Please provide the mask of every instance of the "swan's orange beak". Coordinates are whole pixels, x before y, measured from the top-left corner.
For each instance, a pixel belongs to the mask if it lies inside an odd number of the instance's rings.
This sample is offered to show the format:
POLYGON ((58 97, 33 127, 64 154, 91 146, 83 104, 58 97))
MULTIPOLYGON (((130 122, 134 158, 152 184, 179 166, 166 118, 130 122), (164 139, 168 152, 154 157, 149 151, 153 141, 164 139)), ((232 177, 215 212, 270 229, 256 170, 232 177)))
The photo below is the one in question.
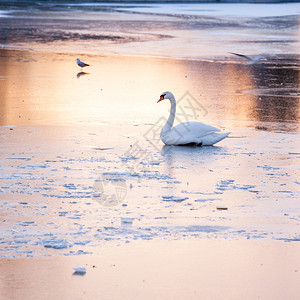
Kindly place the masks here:
POLYGON ((163 100, 164 100, 164 97, 165 96, 161 95, 159 100, 156 102, 158 103, 163 100))

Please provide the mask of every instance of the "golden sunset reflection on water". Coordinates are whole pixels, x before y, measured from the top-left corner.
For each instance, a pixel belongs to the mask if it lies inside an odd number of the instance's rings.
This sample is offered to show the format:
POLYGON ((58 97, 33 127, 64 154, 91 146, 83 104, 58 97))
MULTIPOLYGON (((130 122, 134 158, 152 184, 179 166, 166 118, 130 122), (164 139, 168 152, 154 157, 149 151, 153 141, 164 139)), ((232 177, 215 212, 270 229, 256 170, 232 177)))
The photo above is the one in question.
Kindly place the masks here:
MULTIPOLYGON (((92 65, 81 70, 77 65, 75 61, 78 55, 22 51, 12 51, 2 50, 0 59, 2 64, 0 85, 1 89, 1 124, 6 125, 23 124, 21 125, 42 124, 63 125, 85 123, 124 123, 154 122, 162 116, 168 117, 169 104, 155 104, 162 92, 169 90, 179 99, 187 92, 191 95, 192 99, 205 108, 208 114, 197 117, 199 121, 208 122, 220 126, 223 120, 227 126, 236 121, 278 122, 297 123, 299 114, 299 103, 298 98, 295 94, 273 95, 266 94, 264 87, 268 78, 274 76, 273 81, 279 81, 286 73, 277 73, 267 66, 246 66, 242 64, 189 60, 131 57, 107 56, 97 56, 89 55, 80 58, 92 65)), ((298 80, 286 83, 289 88, 297 91, 298 80)), ((294 69, 288 79, 298 77, 298 71, 294 69)), ((285 91, 279 84, 278 92, 285 91)))

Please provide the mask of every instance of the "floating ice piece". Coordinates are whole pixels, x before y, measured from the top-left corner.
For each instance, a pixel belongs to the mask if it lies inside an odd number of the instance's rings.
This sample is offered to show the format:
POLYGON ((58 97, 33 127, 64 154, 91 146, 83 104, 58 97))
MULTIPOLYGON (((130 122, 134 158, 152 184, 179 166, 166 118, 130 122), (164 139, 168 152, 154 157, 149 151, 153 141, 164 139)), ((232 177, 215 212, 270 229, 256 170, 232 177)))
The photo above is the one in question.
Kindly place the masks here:
MULTIPOLYGON (((76 245, 86 245, 90 243, 90 240, 86 240, 84 241, 79 241, 73 243, 76 245)), ((78 234, 82 234, 84 233, 80 233, 78 234)))
POLYGON ((126 162, 131 160, 135 160, 139 158, 133 156, 129 156, 127 157, 121 157, 122 162, 126 162))
POLYGON ((219 200, 219 201, 222 199, 218 198, 208 198, 204 199, 203 197, 203 199, 199 198, 200 199, 196 199, 195 202, 202 202, 211 201, 215 201, 219 200))
POLYGON ((300 240, 300 238, 278 238, 278 240, 282 240, 286 242, 299 242, 300 240))
POLYGON ((163 201, 167 201, 180 202, 190 199, 187 197, 178 197, 171 195, 164 195, 166 196, 162 196, 163 200, 163 201))
POLYGON ((21 222, 17 225, 23 226, 27 226, 35 224, 35 222, 33 221, 23 221, 25 222, 21 222))
POLYGON ((14 240, 14 243, 17 244, 26 244, 31 240, 14 240))
POLYGON ((161 162, 162 164, 162 161, 148 161, 144 162, 144 161, 139 164, 146 165, 160 165, 161 162))
POLYGON ((68 183, 70 184, 64 184, 63 186, 66 188, 74 190, 76 189, 76 186, 72 183, 68 183))
POLYGON ((62 216, 66 216, 68 213, 68 211, 61 211, 57 213, 59 214, 57 215, 62 216))
POLYGON ((40 168, 47 168, 48 166, 48 164, 39 164, 35 165, 22 165, 17 167, 20 169, 27 169, 34 170, 40 168))
POLYGON ((118 182, 126 182, 126 179, 118 177, 114 177, 116 178, 109 178, 109 181, 118 182))
POLYGON ((97 150, 101 150, 99 151, 107 150, 111 150, 114 148, 106 147, 103 148, 99 147, 95 147, 92 149, 97 150))
POLYGON ((45 248, 62 249, 70 247, 70 244, 66 241, 62 239, 57 239, 53 238, 55 239, 47 239, 43 241, 44 246, 45 248))
POLYGON ((142 175, 143 173, 142 178, 149 179, 166 180, 175 179, 169 175, 164 174, 160 174, 160 173, 156 171, 154 172, 141 170, 142 175))
POLYGON ((209 195, 222 194, 219 192, 211 192, 213 193, 207 192, 197 192, 193 191, 181 190, 181 193, 190 194, 194 194, 194 195, 198 194, 203 195, 209 195))
POLYGON ((166 181, 167 184, 180 184, 181 182, 182 181, 174 180, 172 181, 171 179, 170 181, 166 181))
POLYGON ((82 251, 84 250, 77 250, 79 251, 74 252, 76 251, 71 251, 68 253, 64 253, 65 256, 77 255, 81 255, 92 254, 92 252, 82 251))
POLYGON ((218 182, 218 185, 223 186, 229 185, 234 183, 235 180, 231 179, 226 179, 228 180, 222 180, 218 182))
POLYGON ((84 267, 78 266, 77 266, 73 267, 73 268, 75 272, 74 271, 73 275, 78 275, 82 276, 86 274, 86 268, 84 267))
POLYGON ((23 251, 21 250, 16 250, 16 253, 21 254, 32 254, 33 252, 34 251, 28 250, 23 251))
POLYGON ((272 171, 276 170, 280 170, 280 168, 278 167, 274 167, 266 165, 262 166, 258 166, 258 167, 263 169, 267 171, 271 171, 272 169, 272 171))
POLYGON ((126 224, 132 224, 135 218, 132 218, 124 217, 122 218, 121 219, 121 223, 126 224))
POLYGON ((257 187, 254 185, 238 185, 234 188, 239 189, 247 190, 257 187))
POLYGON ((191 226, 182 227, 183 232, 194 232, 192 233, 200 232, 198 233, 203 232, 208 233, 212 232, 216 232, 221 231, 226 229, 226 227, 220 226, 205 226, 193 225, 189 225, 191 226))

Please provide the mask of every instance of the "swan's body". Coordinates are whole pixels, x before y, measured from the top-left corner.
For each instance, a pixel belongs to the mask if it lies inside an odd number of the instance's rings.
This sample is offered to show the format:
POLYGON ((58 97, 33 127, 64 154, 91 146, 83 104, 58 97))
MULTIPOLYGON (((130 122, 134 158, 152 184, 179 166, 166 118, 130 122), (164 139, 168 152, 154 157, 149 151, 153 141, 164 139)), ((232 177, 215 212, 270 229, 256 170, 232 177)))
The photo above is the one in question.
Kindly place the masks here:
POLYGON ((229 135, 229 132, 225 133, 219 133, 221 129, 199 122, 186 122, 179 124, 174 127, 173 126, 176 110, 176 101, 174 95, 170 92, 164 92, 160 97, 159 102, 165 99, 169 99, 171 104, 171 108, 169 117, 165 125, 162 129, 160 135, 161 139, 165 145, 188 145, 209 146, 214 144, 222 140, 229 135))
POLYGON ((76 61, 78 65, 78 66, 82 68, 90 65, 83 62, 82 62, 78 57, 76 61))

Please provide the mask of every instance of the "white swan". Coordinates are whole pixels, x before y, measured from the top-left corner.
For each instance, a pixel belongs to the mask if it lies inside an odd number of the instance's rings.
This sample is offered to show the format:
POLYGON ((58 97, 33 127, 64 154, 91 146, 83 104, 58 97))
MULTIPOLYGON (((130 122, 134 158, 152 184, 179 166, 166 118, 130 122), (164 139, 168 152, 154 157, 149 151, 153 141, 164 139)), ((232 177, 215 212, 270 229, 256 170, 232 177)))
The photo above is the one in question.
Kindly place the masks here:
POLYGON ((185 122, 172 127, 174 122, 176 110, 176 101, 174 95, 170 92, 164 92, 160 97, 157 103, 165 99, 169 99, 171 104, 171 108, 169 117, 166 123, 162 129, 160 135, 161 139, 165 145, 187 145, 208 146, 212 145, 222 140, 228 136, 231 132, 221 133, 217 133, 221 129, 199 122, 185 122))

